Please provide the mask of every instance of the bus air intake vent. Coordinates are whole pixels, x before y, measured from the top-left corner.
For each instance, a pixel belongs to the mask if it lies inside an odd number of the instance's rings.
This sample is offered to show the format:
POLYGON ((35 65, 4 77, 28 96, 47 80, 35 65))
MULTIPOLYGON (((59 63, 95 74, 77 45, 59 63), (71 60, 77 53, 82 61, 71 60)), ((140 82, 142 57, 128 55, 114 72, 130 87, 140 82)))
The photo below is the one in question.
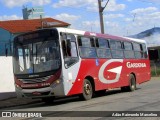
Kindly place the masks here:
POLYGON ((37 83, 39 83, 47 81, 51 76, 47 76, 47 77, 38 78, 30 79, 21 79, 19 80, 26 84, 37 83))

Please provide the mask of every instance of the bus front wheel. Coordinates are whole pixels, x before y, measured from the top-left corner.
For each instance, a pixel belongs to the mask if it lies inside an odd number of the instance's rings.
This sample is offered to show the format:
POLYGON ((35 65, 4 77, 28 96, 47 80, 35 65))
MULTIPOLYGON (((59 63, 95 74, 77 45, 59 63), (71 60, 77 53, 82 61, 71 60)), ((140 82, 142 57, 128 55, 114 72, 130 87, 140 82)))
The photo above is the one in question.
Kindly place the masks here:
POLYGON ((80 97, 80 99, 84 100, 88 100, 92 98, 93 92, 93 87, 91 83, 88 79, 85 79, 83 85, 83 89, 82 94, 78 97, 80 97))

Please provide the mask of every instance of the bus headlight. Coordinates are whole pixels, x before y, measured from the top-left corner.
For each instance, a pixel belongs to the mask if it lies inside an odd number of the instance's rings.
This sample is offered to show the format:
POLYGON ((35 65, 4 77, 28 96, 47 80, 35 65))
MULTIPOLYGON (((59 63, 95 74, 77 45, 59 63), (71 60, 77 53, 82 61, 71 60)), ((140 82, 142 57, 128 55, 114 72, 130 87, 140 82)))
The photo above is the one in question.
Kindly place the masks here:
POLYGON ((56 83, 59 84, 60 82, 59 78, 57 81, 56 79, 56 83))
POLYGON ((22 89, 19 85, 15 84, 15 87, 18 89, 22 89))
POLYGON ((20 86, 16 84, 15 83, 16 88, 20 88, 20 86))
POLYGON ((58 79, 50 86, 55 87, 59 84, 60 84, 62 80, 60 79, 58 79))

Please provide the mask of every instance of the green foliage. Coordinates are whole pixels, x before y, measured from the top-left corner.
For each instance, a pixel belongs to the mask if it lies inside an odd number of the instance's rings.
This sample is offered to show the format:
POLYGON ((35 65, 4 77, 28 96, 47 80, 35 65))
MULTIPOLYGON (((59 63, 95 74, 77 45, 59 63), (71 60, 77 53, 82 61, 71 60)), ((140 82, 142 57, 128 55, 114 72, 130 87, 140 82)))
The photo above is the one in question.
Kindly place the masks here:
POLYGON ((156 76, 160 76, 160 68, 156 67, 156 69, 153 67, 151 67, 151 75, 152 77, 156 76))

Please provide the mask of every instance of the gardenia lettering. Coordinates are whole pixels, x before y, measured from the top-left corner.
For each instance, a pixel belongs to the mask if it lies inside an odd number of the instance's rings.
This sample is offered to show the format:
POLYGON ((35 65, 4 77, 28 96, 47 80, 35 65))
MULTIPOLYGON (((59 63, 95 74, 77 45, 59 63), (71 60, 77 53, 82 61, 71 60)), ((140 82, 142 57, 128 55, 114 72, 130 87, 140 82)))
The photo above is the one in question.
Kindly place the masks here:
POLYGON ((127 62, 127 64, 126 64, 128 68, 141 68, 146 67, 146 64, 144 63, 133 63, 127 62))

